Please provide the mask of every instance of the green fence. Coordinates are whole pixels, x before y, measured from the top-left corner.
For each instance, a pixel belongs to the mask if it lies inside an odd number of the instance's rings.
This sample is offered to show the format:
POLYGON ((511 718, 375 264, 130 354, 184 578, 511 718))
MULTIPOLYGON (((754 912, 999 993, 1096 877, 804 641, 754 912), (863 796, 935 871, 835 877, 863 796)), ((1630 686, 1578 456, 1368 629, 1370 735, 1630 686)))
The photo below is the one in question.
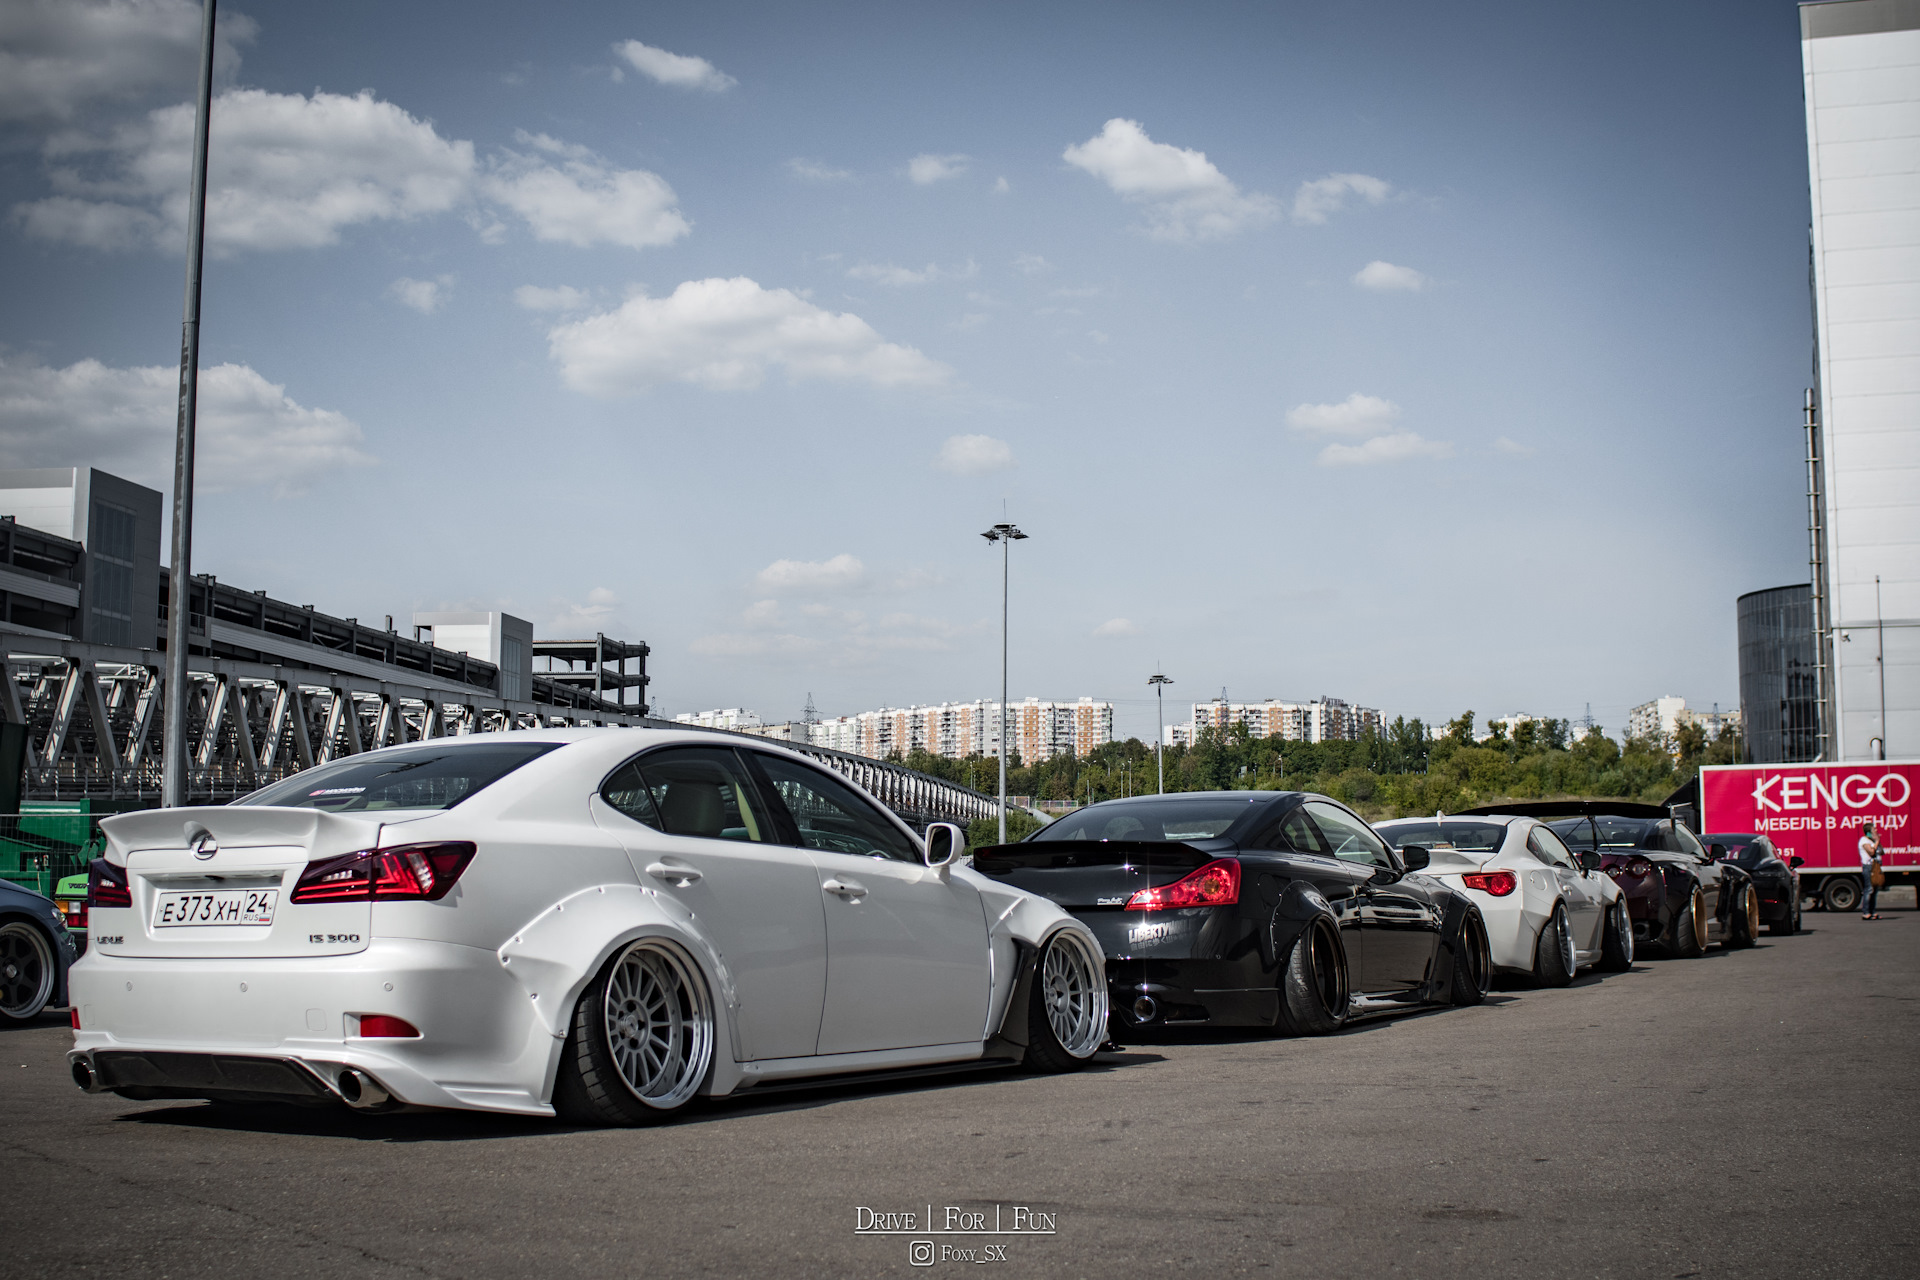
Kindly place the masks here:
POLYGON ((19 815, 0 815, 0 878, 49 896, 60 879, 86 870, 88 862, 104 853, 105 841, 98 825, 102 815, 85 812, 86 801, 70 803, 26 804, 19 815))

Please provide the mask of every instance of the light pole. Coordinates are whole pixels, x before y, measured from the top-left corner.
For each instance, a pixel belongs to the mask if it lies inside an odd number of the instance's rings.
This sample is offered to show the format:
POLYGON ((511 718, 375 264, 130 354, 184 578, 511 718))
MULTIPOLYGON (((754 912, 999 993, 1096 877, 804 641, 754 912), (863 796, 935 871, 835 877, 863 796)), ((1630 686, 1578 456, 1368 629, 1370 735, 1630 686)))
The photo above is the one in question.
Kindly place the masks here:
POLYGON ((1008 704, 1008 626, 1010 558, 1010 543, 1015 540, 1025 540, 1028 536, 1011 523, 999 523, 981 535, 989 544, 1000 543, 1003 551, 1002 697, 1000 701, 998 773, 999 843, 1007 843, 1007 772, 1008 704))
POLYGON ((203 0, 201 51, 190 195, 188 205, 188 250, 178 396, 176 455, 173 483, 168 632, 163 709, 162 802, 170 808, 187 805, 190 793, 190 763, 187 757, 187 720, 190 702, 188 664, 191 594, 191 541, 205 199, 214 45, 216 0, 203 0))
POLYGON ((1147 681, 1155 690, 1158 703, 1156 733, 1156 766, 1159 794, 1164 794, 1164 770, 1162 750, 1165 735, 1163 691, 1166 685, 1174 682, 1168 677, 1157 673, 1147 681))

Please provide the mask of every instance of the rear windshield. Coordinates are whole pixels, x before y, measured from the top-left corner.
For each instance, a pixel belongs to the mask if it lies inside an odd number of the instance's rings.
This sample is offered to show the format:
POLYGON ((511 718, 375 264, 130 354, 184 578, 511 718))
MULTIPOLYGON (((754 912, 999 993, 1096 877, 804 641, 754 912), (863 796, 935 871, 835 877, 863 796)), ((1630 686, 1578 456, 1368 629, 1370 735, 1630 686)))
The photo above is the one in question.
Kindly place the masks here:
POLYGON ((1253 808, 1248 800, 1216 798, 1202 799, 1170 799, 1126 802, 1110 806, 1096 804, 1055 821, 1028 838, 1033 841, 1094 840, 1178 841, 1219 836, 1253 808))
POLYGON ((1450 847, 1463 852, 1490 853, 1498 850, 1506 832, 1505 824, 1459 821, 1428 821, 1409 823, 1396 823, 1376 828, 1377 833, 1397 849, 1409 844, 1433 848, 1450 847))
POLYGON ((563 745, 547 742, 448 746, 443 744, 428 744, 351 757, 311 768, 236 801, 238 805, 315 808, 332 812, 450 808, 522 765, 563 745))
POLYGON ((1602 816, 1591 818, 1581 817, 1561 820, 1545 824, 1571 847, 1577 849, 1595 849, 1595 828, 1597 828, 1600 848, 1638 848, 1646 840, 1646 847, 1658 849, 1661 842, 1657 839, 1658 820, 1602 816))
POLYGON ((1726 850, 1726 860, 1747 869, 1758 868, 1768 857, 1769 851, 1765 843, 1757 835, 1716 834, 1701 837, 1704 844, 1721 844, 1726 850))

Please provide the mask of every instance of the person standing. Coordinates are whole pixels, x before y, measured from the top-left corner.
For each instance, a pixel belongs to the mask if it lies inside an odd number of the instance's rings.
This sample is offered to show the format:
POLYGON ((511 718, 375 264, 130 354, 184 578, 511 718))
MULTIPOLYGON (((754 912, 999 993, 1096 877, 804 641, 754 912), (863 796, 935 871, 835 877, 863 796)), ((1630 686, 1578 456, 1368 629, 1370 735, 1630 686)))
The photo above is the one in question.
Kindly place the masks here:
POLYGON ((1862 868, 1862 919, 1875 920, 1882 918, 1877 914, 1877 893, 1884 881, 1880 857, 1881 849, 1876 826, 1871 819, 1864 824, 1863 832, 1858 845, 1862 868))

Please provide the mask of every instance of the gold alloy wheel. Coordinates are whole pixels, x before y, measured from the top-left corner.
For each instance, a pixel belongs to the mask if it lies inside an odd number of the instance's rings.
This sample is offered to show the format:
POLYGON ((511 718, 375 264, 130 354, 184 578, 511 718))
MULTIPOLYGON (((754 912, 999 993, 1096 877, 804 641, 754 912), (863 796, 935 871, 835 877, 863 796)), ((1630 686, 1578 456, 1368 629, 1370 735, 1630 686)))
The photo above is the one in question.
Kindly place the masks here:
POLYGON ((1760 931, 1760 917, 1758 896, 1750 884, 1745 890, 1745 905, 1747 921, 1747 939, 1753 940, 1758 938, 1760 931))
POLYGON ((1692 924, 1697 950, 1704 951, 1708 943, 1708 919, 1705 907, 1703 893, 1697 888, 1693 892, 1692 908, 1692 924))

